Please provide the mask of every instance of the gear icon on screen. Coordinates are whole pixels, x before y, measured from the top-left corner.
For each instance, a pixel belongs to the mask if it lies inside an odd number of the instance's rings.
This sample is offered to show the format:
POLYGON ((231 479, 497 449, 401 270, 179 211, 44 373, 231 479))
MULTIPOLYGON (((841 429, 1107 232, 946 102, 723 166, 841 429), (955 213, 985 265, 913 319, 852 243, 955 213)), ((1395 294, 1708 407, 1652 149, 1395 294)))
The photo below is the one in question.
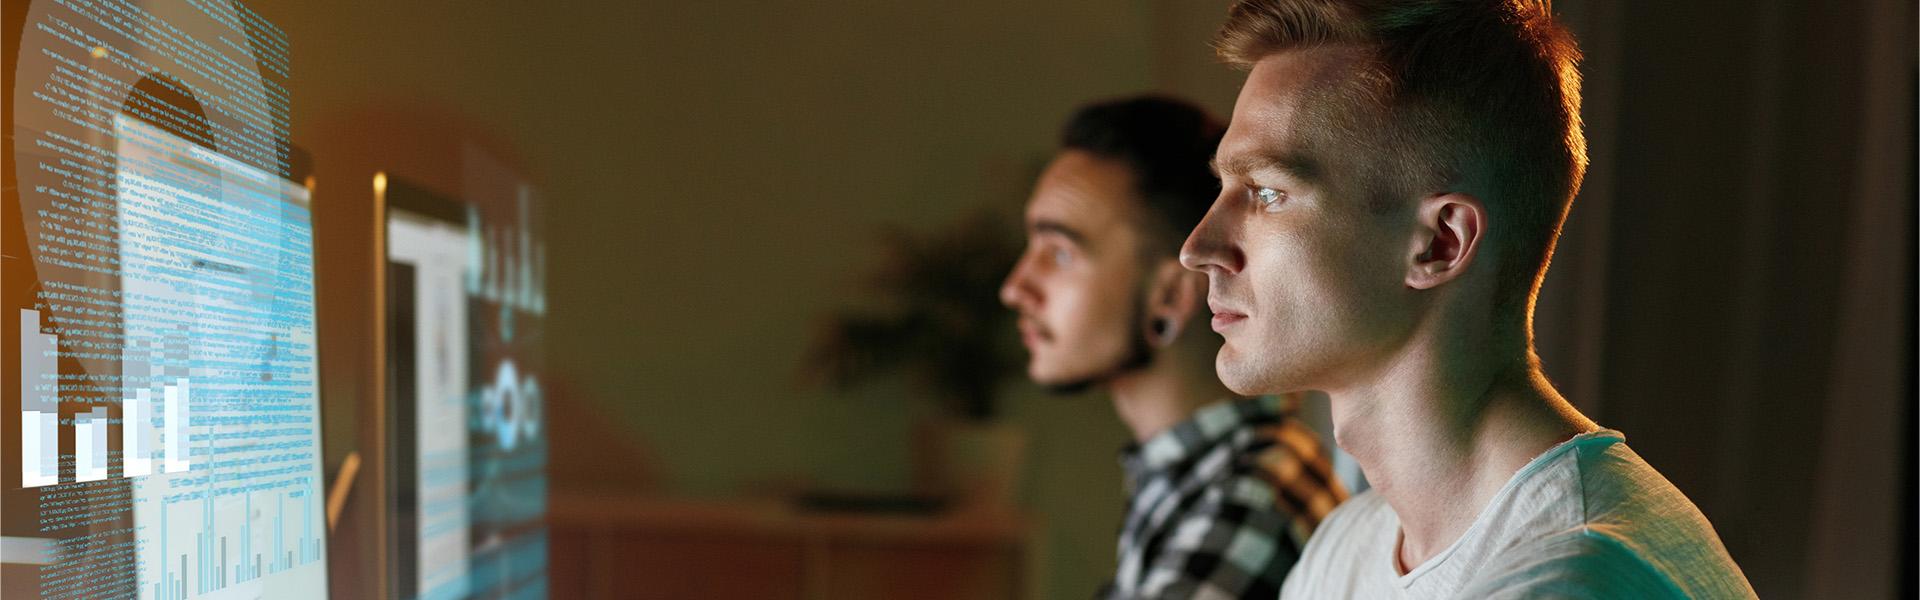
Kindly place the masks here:
POLYGON ((513 361, 507 360, 500 363, 493 381, 481 390, 481 430, 492 434, 502 449, 512 451, 524 440, 530 440, 539 434, 542 416, 542 392, 537 379, 530 375, 521 378, 513 361))

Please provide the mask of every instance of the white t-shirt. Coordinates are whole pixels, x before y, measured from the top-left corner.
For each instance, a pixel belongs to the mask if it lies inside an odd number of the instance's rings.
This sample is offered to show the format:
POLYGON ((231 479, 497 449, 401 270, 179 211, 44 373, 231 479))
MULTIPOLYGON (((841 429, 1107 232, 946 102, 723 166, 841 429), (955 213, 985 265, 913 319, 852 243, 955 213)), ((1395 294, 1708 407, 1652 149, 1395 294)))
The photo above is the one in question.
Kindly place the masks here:
MULTIPOLYGON (((1354 497, 1335 510, 1310 538, 1303 557, 1284 583, 1282 600, 1362 599, 1572 598, 1695 599, 1756 598, 1750 584, 1728 554, 1710 523, 1681 492, 1625 445, 1620 432, 1606 430, 1579 435, 1545 452, 1517 472, 1452 545, 1406 574, 1398 573, 1395 557, 1400 534, 1399 518, 1376 490, 1354 497)), ((1434 494, 1433 501, 1446 502, 1445 494, 1434 494)))

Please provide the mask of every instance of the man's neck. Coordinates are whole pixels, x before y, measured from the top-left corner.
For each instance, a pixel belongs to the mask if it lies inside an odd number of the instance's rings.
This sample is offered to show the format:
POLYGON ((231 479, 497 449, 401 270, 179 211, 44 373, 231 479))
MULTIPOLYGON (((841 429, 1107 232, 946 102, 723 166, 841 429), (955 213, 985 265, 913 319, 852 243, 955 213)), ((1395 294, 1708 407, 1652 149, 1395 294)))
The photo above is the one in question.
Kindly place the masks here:
POLYGON ((1342 390, 1329 390, 1336 440, 1360 463, 1371 485, 1380 492, 1399 518, 1402 538, 1395 555, 1403 573, 1430 559, 1463 535, 1486 505, 1519 469, 1552 447, 1576 435, 1598 428, 1559 396, 1525 356, 1498 362, 1463 360, 1460 352, 1448 356, 1417 346, 1403 353, 1364 385, 1342 390))
POLYGON ((1133 434, 1136 442, 1143 442, 1191 417, 1199 408, 1216 401, 1235 396, 1209 371, 1195 374, 1171 353, 1163 353, 1144 368, 1114 378, 1107 386, 1117 413, 1133 434))

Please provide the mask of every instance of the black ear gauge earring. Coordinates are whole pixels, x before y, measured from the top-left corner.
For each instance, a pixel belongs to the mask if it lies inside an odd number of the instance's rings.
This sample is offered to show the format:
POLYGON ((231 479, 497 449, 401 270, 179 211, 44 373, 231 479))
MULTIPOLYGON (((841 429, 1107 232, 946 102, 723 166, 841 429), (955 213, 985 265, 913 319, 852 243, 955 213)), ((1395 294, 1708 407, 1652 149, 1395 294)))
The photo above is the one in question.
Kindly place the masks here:
POLYGON ((1174 341, 1175 333, 1170 321, 1165 318, 1156 318, 1152 320, 1150 327, 1155 340, 1162 345, 1169 345, 1174 341))

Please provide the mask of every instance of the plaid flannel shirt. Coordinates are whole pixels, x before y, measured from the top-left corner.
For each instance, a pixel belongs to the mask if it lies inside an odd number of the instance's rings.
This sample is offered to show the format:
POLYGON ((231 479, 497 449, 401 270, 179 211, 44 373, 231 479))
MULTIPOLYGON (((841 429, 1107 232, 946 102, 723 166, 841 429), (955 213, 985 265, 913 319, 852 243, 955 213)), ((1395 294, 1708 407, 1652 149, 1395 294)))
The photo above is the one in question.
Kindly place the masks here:
POLYGON ((1118 545, 1119 563, 1115 579, 1102 590, 1102 597, 1117 599, 1216 598, 1277 598, 1284 578, 1298 558, 1312 529, 1346 496, 1315 433, 1295 418, 1275 396, 1217 402, 1200 409, 1189 419, 1122 453, 1131 498, 1118 545))

